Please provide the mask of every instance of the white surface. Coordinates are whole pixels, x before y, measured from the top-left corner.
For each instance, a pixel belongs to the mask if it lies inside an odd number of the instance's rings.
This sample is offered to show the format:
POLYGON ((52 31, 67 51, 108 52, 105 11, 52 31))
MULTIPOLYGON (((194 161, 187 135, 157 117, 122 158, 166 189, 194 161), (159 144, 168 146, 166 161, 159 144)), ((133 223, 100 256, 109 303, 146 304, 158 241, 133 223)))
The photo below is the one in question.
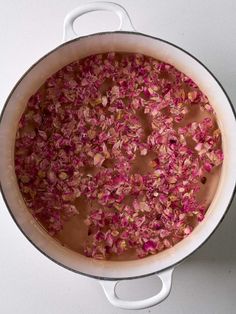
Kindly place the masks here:
MULTIPOLYGON (((0 264, 0 313, 6 314, 17 313, 56 314, 69 313, 102 314, 133 313, 133 311, 126 311, 113 308, 107 301, 99 284, 95 281, 70 272, 56 265, 44 257, 27 241, 14 224, 2 200, 0 206, 0 243, 1 247, 0 264)), ((236 35, 235 19, 236 15, 236 4, 235 0, 217 1, 209 0, 201 1, 185 0, 173 1, 149 0, 129 1, 116 1, 124 5, 129 13, 136 29, 141 32, 166 39, 181 46, 192 53, 207 65, 220 80, 228 93, 233 103, 236 103, 236 93, 235 89, 236 73, 236 35)), ((218 314, 234 314, 236 306, 235 294, 236 286, 236 234, 235 230, 236 212, 235 200, 224 221, 208 242, 198 251, 175 270, 173 278, 173 286, 171 294, 165 302, 154 308, 141 311, 138 313, 166 313, 183 314, 187 313, 218 314)), ((88 1, 69 0, 59 1, 54 0, 48 1, 12 0, 8 2, 0 1, 0 38, 2 43, 0 53, 1 80, 0 85, 0 102, 1 106, 15 83, 28 67, 39 58, 61 42, 63 19, 66 13, 78 5, 88 1)), ((81 34, 105 30, 115 29, 118 21, 112 14, 105 12, 84 16, 76 23, 81 34)), ((147 297, 154 293, 159 283, 152 277, 123 284, 119 290, 121 295, 147 297)))

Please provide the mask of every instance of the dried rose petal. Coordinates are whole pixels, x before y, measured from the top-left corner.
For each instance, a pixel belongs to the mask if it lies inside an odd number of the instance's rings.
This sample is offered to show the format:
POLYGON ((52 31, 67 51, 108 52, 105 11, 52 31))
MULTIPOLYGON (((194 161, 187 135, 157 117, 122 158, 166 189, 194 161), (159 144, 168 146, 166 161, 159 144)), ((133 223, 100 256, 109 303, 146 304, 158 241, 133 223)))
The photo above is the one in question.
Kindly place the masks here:
POLYGON ((105 159, 106 158, 102 155, 98 153, 94 156, 94 166, 101 166, 105 159))

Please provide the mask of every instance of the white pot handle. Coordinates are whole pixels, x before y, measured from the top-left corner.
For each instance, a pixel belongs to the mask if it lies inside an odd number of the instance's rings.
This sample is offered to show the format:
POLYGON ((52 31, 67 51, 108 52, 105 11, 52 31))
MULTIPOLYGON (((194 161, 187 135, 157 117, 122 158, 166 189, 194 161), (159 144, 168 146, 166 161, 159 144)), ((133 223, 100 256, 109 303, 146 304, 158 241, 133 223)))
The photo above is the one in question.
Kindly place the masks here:
POLYGON ((111 2, 91 2, 93 3, 88 3, 80 6, 76 8, 67 14, 64 21, 63 30, 63 42, 65 42, 73 39, 79 36, 77 34, 74 30, 73 25, 73 24, 76 19, 81 16, 87 13, 95 11, 107 11, 114 12, 118 17, 120 21, 119 25, 118 30, 129 31, 135 31, 134 27, 133 26, 128 13, 121 5, 111 2))
POLYGON ((154 296, 143 300, 132 301, 124 300, 120 299, 117 295, 115 290, 116 286, 119 282, 120 281, 100 281, 100 283, 109 302, 113 305, 120 308, 134 310, 147 308, 158 304, 167 298, 171 290, 172 282, 172 275, 174 268, 173 268, 166 270, 157 274, 157 276, 161 279, 162 283, 162 288, 160 292, 154 296))

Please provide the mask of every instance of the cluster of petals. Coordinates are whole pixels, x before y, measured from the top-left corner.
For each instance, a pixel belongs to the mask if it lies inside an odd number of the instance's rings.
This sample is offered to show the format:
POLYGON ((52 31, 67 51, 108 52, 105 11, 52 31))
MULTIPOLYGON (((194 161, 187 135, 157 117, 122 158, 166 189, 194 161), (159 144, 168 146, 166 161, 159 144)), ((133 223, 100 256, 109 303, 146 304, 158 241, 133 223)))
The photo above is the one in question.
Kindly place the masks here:
POLYGON ((29 100, 25 111, 20 120, 15 145, 15 169, 21 192, 28 207, 36 219, 40 221, 52 236, 60 232, 66 222, 75 215, 79 215, 84 210, 75 205, 78 199, 86 200, 89 206, 85 221, 88 233, 84 248, 84 255, 98 259, 105 259, 128 252, 134 252, 139 258, 159 252, 174 245, 192 232, 195 225, 204 218, 207 207, 197 199, 198 193, 205 182, 207 174, 222 163, 221 134, 216 123, 215 114, 207 98, 192 80, 170 65, 139 54, 127 54, 110 53, 94 55, 72 63, 53 74, 29 100), (187 122, 192 110, 197 107, 203 112, 203 118, 199 121, 187 122), (138 159, 146 163, 146 171, 140 171, 136 166, 138 159))

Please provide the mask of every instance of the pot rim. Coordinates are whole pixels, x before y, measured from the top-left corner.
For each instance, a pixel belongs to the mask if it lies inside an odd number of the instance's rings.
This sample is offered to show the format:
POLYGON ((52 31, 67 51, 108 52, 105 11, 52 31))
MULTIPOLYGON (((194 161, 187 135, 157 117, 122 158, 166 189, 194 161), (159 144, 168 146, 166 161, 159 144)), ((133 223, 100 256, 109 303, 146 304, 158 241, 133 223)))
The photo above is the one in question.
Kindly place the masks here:
MULTIPOLYGON (((236 113, 232 103, 228 95, 220 82, 216 77, 200 60, 190 53, 181 47, 166 40, 139 32, 127 31, 108 31, 106 32, 100 32, 78 37, 78 38, 73 39, 59 45, 55 48, 44 55, 34 63, 29 68, 20 78, 15 85, 11 91, 5 102, 1 112, 0 119, 0 125, 2 120, 5 110, 12 95, 20 83, 31 70, 44 59, 49 55, 53 53, 62 47, 72 42, 78 41, 78 40, 99 35, 113 34, 117 33, 122 34, 126 34, 139 35, 160 41, 176 48, 180 50, 192 58, 200 64, 214 79, 216 81, 226 97, 231 108, 234 119, 236 123, 236 113)), ((6 198, 4 194, 2 186, 2 182, 0 182, 0 189, 3 199, 10 214, 15 223, 19 229, 31 244, 40 252, 45 256, 58 265, 62 267, 75 273, 99 280, 115 281, 136 279, 145 277, 153 275, 158 272, 152 272, 147 274, 136 276, 116 278, 110 277, 102 277, 89 274, 73 269, 57 261, 42 250, 30 239, 23 230, 20 225, 15 218, 13 214, 6 198)), ((216 230, 224 219, 232 203, 234 196, 236 192, 236 180, 235 180, 233 192, 232 193, 227 206, 221 219, 210 234, 206 238, 203 242, 190 253, 186 256, 178 261, 169 266, 164 268, 160 271, 158 273, 165 270, 170 269, 179 264, 192 255, 196 251, 206 243, 216 230)))

